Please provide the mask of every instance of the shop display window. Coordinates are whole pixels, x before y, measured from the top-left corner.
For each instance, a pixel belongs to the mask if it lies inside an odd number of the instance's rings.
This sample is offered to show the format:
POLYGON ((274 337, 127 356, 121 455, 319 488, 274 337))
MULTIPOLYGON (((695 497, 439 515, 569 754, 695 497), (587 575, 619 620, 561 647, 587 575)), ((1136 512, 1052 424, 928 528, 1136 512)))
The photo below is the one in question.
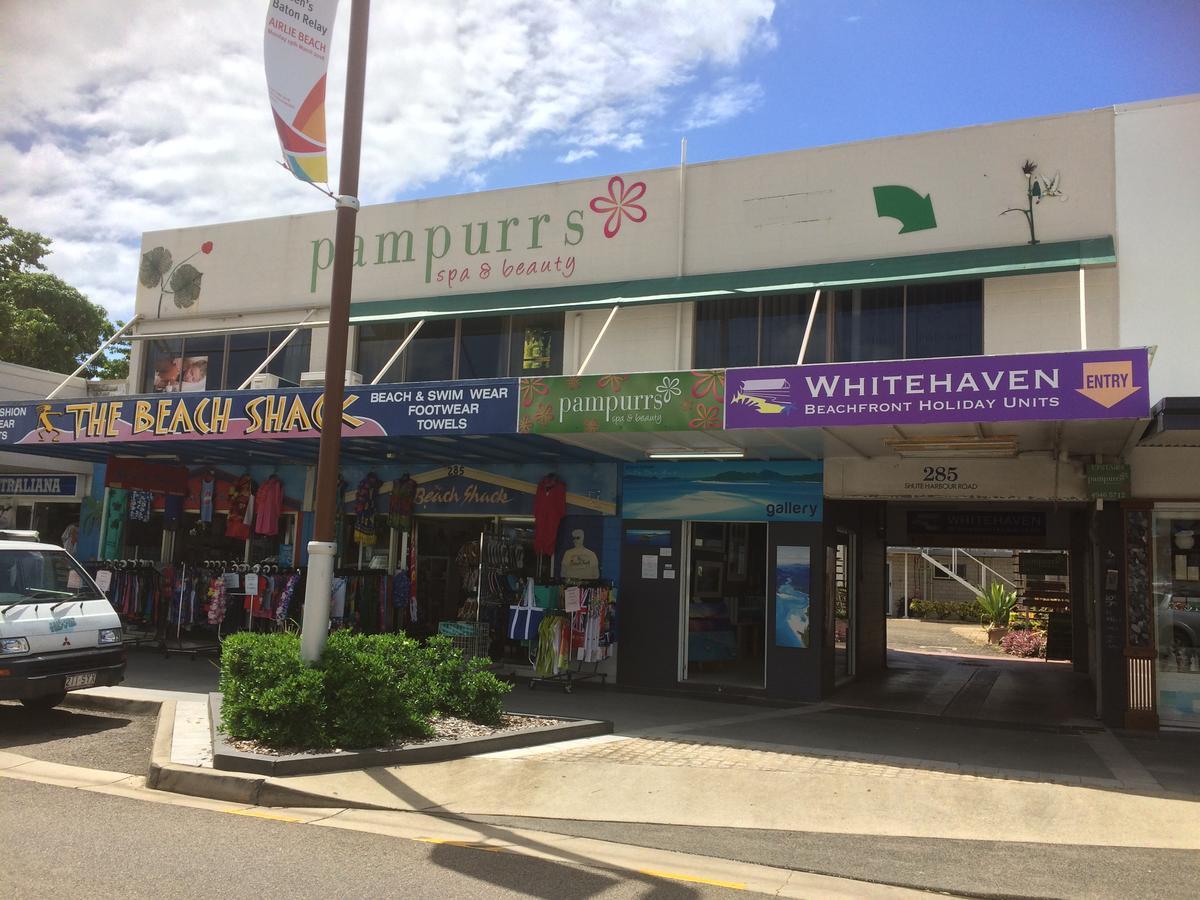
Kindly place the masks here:
POLYGON ((1154 621, 1157 656, 1157 704, 1161 724, 1200 726, 1200 506, 1157 508, 1154 513, 1154 621))

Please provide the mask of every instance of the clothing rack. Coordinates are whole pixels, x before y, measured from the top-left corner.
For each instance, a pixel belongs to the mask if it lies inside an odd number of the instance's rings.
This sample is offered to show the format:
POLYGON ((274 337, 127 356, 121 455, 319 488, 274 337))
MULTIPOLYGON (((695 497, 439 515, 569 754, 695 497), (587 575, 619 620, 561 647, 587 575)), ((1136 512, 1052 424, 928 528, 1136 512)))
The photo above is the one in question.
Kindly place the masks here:
POLYGON ((227 625, 232 624, 232 630, 239 630, 240 617, 232 615, 237 601, 230 602, 231 598, 242 598, 242 608, 246 611, 245 630, 253 630, 256 621, 268 621, 273 628, 283 625, 274 616, 275 608, 260 601, 264 594, 273 600, 276 592, 274 578, 286 578, 279 591, 286 594, 289 604, 301 577, 300 570, 268 562, 253 564, 235 560, 203 560, 198 566, 181 566, 177 584, 172 585, 169 623, 174 625, 175 646, 170 646, 168 629, 159 646, 165 657, 173 652, 188 654, 194 659, 198 653, 219 651, 227 625), (184 631, 191 633, 207 632, 212 627, 211 637, 201 641, 185 642, 184 631), (258 578, 260 587, 254 591, 247 591, 246 575, 258 578), (270 588, 264 593, 261 579, 269 579, 270 588))
POLYGON ((478 642, 484 645, 484 652, 475 654, 492 656, 498 670, 502 665, 501 659, 506 632, 506 620, 509 605, 520 599, 523 581, 519 576, 524 572, 527 560, 531 558, 532 550, 525 542, 500 534, 483 532, 480 539, 475 605, 475 622, 487 626, 487 633, 478 635, 478 642), (501 653, 492 653, 498 640, 501 653))
POLYGON ((390 633, 401 629, 409 620, 409 580, 405 571, 391 572, 383 568, 340 567, 334 573, 334 597, 331 606, 331 627, 352 627, 363 633, 390 633))
POLYGON ((166 594, 164 587, 164 573, 153 560, 136 558, 124 559, 112 558, 85 563, 85 568, 95 581, 100 571, 110 572, 108 587, 102 590, 121 620, 122 628, 122 642, 126 647, 156 642, 163 625, 162 609, 166 594))
POLYGON ((560 685, 565 693, 571 693, 576 682, 598 679, 605 685, 608 673, 599 671, 599 664, 610 657, 616 644, 616 597, 609 581, 558 580, 566 587, 561 596, 564 608, 545 610, 539 630, 535 675, 531 677, 529 686, 532 691, 538 684, 560 685))

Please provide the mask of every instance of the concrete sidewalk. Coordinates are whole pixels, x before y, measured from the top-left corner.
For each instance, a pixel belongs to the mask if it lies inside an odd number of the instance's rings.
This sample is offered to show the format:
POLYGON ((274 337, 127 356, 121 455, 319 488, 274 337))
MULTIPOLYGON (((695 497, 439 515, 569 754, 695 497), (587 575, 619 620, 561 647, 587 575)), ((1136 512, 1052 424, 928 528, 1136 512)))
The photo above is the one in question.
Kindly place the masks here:
MULTIPOLYGON (((979 841, 996 841, 1200 850, 1200 794, 1169 793, 1117 738, 1103 730, 1077 733, 908 717, 829 707, 766 708, 599 691, 513 693, 513 710, 602 717, 606 711, 622 712, 618 735, 440 763, 264 780, 280 796, 320 798, 328 805, 484 817, 631 823, 979 841)), ((169 757, 175 769, 219 779, 231 777, 212 771, 207 751, 207 708, 191 694, 176 694, 169 757)), ((166 693, 114 687, 90 693, 149 698, 166 693)))

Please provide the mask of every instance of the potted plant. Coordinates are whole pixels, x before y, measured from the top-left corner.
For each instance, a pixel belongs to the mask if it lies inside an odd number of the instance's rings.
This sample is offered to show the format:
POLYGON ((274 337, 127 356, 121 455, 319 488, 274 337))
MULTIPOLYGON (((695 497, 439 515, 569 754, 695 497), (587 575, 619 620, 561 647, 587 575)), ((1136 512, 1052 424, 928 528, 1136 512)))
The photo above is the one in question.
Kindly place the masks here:
POLYGON ((997 644, 1008 631, 1010 615, 1017 602, 1017 594, 1000 582, 993 582, 981 596, 977 597, 977 602, 982 611, 981 622, 987 628, 989 644, 997 644))

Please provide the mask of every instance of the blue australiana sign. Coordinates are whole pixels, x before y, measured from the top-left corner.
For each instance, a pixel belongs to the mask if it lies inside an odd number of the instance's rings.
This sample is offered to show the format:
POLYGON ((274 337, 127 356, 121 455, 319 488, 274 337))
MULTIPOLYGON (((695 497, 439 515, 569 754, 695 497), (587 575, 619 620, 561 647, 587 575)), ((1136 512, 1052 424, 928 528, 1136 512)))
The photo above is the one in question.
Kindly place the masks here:
MULTIPOLYGON (((157 440, 220 440, 318 437, 324 419, 323 396, 321 389, 290 389, 158 394, 114 399, 0 402, 0 448, 7 446, 157 440)), ((342 415, 343 436, 347 438, 388 436, 510 434, 516 430, 518 379, 481 380, 346 387, 342 415)))

